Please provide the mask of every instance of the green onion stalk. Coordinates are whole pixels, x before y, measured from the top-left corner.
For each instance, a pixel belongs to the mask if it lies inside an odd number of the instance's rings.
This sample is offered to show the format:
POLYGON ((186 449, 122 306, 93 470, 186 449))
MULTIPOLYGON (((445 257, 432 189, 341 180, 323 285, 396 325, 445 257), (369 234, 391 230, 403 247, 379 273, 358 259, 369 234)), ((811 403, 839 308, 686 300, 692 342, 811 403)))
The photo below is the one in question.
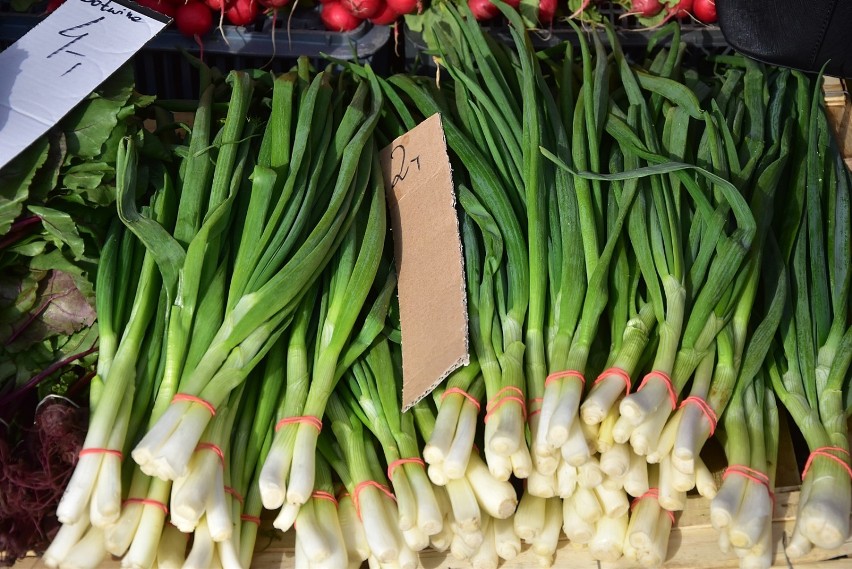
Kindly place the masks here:
POLYGON ((213 542, 227 541, 231 538, 233 530, 232 513, 226 500, 225 481, 226 474, 230 475, 230 442, 237 410, 244 390, 242 385, 234 391, 229 399, 220 409, 203 434, 190 462, 187 475, 174 481, 172 485, 170 501, 170 521, 183 532, 190 533, 196 528, 202 516, 206 517, 207 529, 213 542))
MULTIPOLYGON (((388 476, 397 500, 400 531, 411 531, 415 528, 427 538, 440 532, 443 526, 443 517, 420 455, 413 413, 400 413, 401 403, 397 394, 401 391, 401 373, 392 360, 390 345, 387 340, 381 340, 367 352, 365 357, 352 366, 346 388, 337 390, 340 397, 356 414, 379 441, 388 469, 388 476)), ((429 540, 425 538, 423 545, 428 545, 429 540)))
MULTIPOLYGON (((210 92, 212 87, 204 88, 185 160, 181 165, 182 185, 173 242, 152 226, 146 229, 153 242, 148 244, 150 252, 159 250, 158 264, 163 275, 165 294, 172 299, 165 337, 164 366, 160 373, 160 383, 148 423, 148 433, 169 410, 173 399, 183 388, 179 369, 197 365, 216 330, 222 325, 229 266, 229 248, 222 242, 221 234, 232 215, 232 206, 240 190, 244 190, 243 173, 251 167, 254 125, 246 120, 249 103, 253 90, 246 74, 230 74, 226 82, 230 85, 230 104, 222 127, 210 144, 209 126, 212 121, 210 92), (184 247, 183 263, 180 269, 181 287, 176 287, 175 270, 178 263, 168 264, 167 259, 180 260, 184 247), (215 169, 209 167, 210 155, 217 155, 215 169)), ((170 481, 151 476, 140 467, 134 474, 129 503, 141 506, 142 512, 138 522, 127 526, 135 531, 122 563, 124 567, 149 567, 158 557, 169 556, 175 564, 183 557, 184 548, 173 551, 160 541, 162 537, 172 537, 172 524, 166 525, 166 514, 171 504, 172 486, 170 481)), ((214 484, 206 495, 196 497, 196 502, 217 496, 216 506, 219 531, 232 531, 223 497, 224 479, 228 474, 227 462, 222 460, 220 484, 214 484)), ((231 427, 220 425, 216 428, 227 432, 211 442, 225 454, 231 427)), ((212 541, 208 516, 202 516, 203 525, 199 546, 208 538, 212 541)), ((220 420, 232 414, 236 410, 223 408, 220 420)), ((128 218, 131 223, 138 224, 146 221, 128 218)), ((190 457, 198 447, 197 443, 189 451, 190 457)), ((203 454, 214 455, 213 446, 203 454)))
POLYGON ((366 542, 369 548, 369 556, 383 564, 398 564, 402 567, 418 567, 418 557, 409 545, 424 546, 430 542, 427 535, 418 536, 418 527, 411 530, 401 530, 399 526, 399 514, 395 498, 388 485, 387 479, 379 466, 379 460, 375 450, 375 439, 366 433, 362 422, 355 411, 338 398, 336 394, 331 395, 326 409, 333 433, 345 464, 343 481, 355 507, 357 518, 362 521, 366 542), (418 539, 422 543, 413 543, 418 539))
POLYGON ((761 369, 752 379, 742 375, 724 417, 724 439, 729 465, 719 492, 710 504, 711 523, 720 534, 719 543, 723 552, 735 551, 740 559, 740 566, 744 568, 771 567, 775 550, 771 539, 774 504, 774 486, 778 441, 779 418, 773 392, 764 385, 764 374, 761 369))
MULTIPOLYGON (((44 556, 45 563, 51 566, 72 562, 82 566, 97 566, 112 550, 110 536, 126 510, 122 501, 127 491, 126 467, 122 473, 121 455, 128 451, 144 417, 161 368, 162 340, 166 305, 159 291, 159 278, 153 260, 130 232, 114 224, 109 233, 98 269, 96 296, 100 319, 105 322, 101 334, 107 336, 106 362, 98 365, 106 379, 90 391, 92 422, 84 448, 92 449, 91 454, 84 452, 77 467, 81 473, 66 489, 62 510, 63 524, 44 556), (115 295, 119 289, 136 295, 125 304, 116 302, 115 295), (66 519, 82 507, 75 520, 66 519), (110 345, 115 345, 114 352, 110 354, 110 345), (82 478, 88 472, 89 480, 82 478)), ((174 216, 170 205, 171 189, 164 171, 155 168, 150 177, 154 192, 151 205, 143 210, 167 224, 174 216)), ((118 178, 122 185, 133 183, 126 178, 118 178)), ((127 155, 120 151, 119 158, 124 165, 127 155)))
MULTIPOLYGON (((361 114, 357 108, 342 117, 331 109, 332 90, 329 76, 321 72, 311 79, 306 60, 301 60, 298 77, 303 88, 292 145, 279 142, 293 126, 291 118, 297 76, 291 74, 278 77, 273 88, 273 109, 283 114, 271 117, 262 140, 257 163, 251 170, 250 194, 236 202, 237 192, 231 192, 205 221, 211 234, 194 236, 183 263, 166 254, 180 244, 165 234, 154 250, 162 254, 160 268, 166 268, 175 279, 191 280, 203 262, 206 245, 224 246, 227 241, 220 236, 235 202, 246 207, 242 234, 255 240, 240 239, 226 298, 224 319, 192 367, 180 362, 180 399, 170 401, 167 409, 133 451, 133 457, 145 473, 169 480, 185 475, 191 455, 215 410, 255 367, 290 321, 303 295, 317 279, 346 234, 367 186, 363 174, 371 159, 371 137, 381 99, 375 98, 370 120, 350 120, 351 116, 361 114), (353 128, 334 129, 334 121, 345 117, 353 128), (310 128, 312 120, 324 128, 310 128), (199 262, 193 254, 197 243, 199 262)), ((217 170, 225 150, 236 148, 236 144, 226 144, 217 161, 217 170)), ((236 177, 232 183, 242 187, 242 177, 236 177)), ((232 74, 235 85, 243 76, 232 74)), ((193 337, 194 326, 186 335, 193 337)))
POLYGON ((719 174, 663 156, 667 146, 677 149, 686 143, 667 142, 666 134, 685 131, 693 118, 704 123, 704 137, 717 144, 707 144, 717 151, 718 132, 710 114, 702 110, 696 94, 683 85, 669 79, 632 71, 623 62, 620 66, 623 84, 632 108, 620 121, 611 114, 608 129, 624 151, 627 172, 608 176, 589 176, 610 180, 627 178, 636 174, 649 179, 646 185, 647 198, 636 200, 629 224, 631 243, 657 318, 659 339, 654 363, 637 390, 624 398, 619 405, 620 417, 613 429, 615 442, 629 442, 639 455, 653 454, 669 415, 676 409, 678 395, 708 351, 713 340, 726 323, 724 318, 713 317, 716 306, 725 298, 751 244, 755 231, 755 222, 742 195, 728 179, 724 159, 716 152, 707 151, 709 162, 719 174), (661 143, 642 93, 643 89, 663 98, 672 106, 666 114, 661 143), (639 158, 652 165, 635 169, 632 157, 639 158), (735 221, 729 235, 723 232, 725 221, 735 221), (686 174, 686 170, 693 170, 700 175, 697 179, 686 174), (690 240, 685 243, 682 235, 690 235, 690 240), (711 196, 720 202, 713 206, 711 196))
POLYGON ((324 568, 341 568, 349 565, 349 558, 338 514, 338 504, 334 492, 331 466, 318 454, 316 465, 316 480, 315 489, 310 498, 299 510, 296 521, 295 562, 298 567, 324 568))
POLYGON ((848 376, 852 354, 852 331, 848 301, 850 285, 850 213, 849 198, 850 176, 832 140, 822 103, 819 79, 813 85, 802 75, 794 73, 798 81, 800 126, 806 145, 805 184, 793 187, 793 196, 786 205, 785 220, 793 225, 795 240, 782 233, 778 239, 789 282, 789 292, 768 376, 776 394, 799 428, 811 452, 805 467, 796 523, 786 553, 793 559, 805 555, 813 546, 829 549, 839 547, 849 536, 849 514, 852 498, 844 391, 848 386, 848 376))
POLYGON ((637 562, 644 567, 660 567, 667 557, 669 539, 675 519, 673 513, 662 508, 659 503, 657 486, 660 476, 657 465, 649 465, 648 478, 650 482, 650 489, 632 501, 630 515, 623 547, 623 556, 630 561, 637 562))
MULTIPOLYGON (((693 381, 689 396, 670 420, 661 438, 658 449, 649 460, 658 460, 670 451, 672 464, 679 473, 686 490, 690 490, 689 480, 695 481, 694 461, 704 443, 713 433, 717 420, 722 414, 734 388, 742 360, 749 329, 749 323, 761 275, 760 266, 774 208, 775 196, 779 188, 789 155, 792 131, 791 122, 781 128, 781 113, 786 101, 786 84, 789 72, 781 71, 776 76, 767 116, 772 124, 768 130, 773 142, 762 158, 764 165, 752 169, 755 179, 750 198, 750 206, 758 225, 756 238, 745 264, 735 282, 733 289, 743 291, 731 306, 717 306, 716 315, 722 318, 727 311, 733 312, 730 321, 717 337, 717 350, 718 362, 711 382, 693 381)), ((763 70, 752 64, 745 74, 745 101, 759 98, 763 90, 763 70)), ((727 140, 733 138, 717 103, 724 102, 720 95, 714 102, 714 111, 727 140)), ((737 156, 731 155, 728 160, 732 174, 736 179, 744 176, 737 156)), ((758 101, 745 105, 755 111, 750 115, 756 117, 762 113, 762 106, 758 101)), ((750 356, 759 359, 751 365, 759 365, 768 349, 764 347, 750 356)), ((743 151, 762 136, 761 131, 741 144, 743 151)), ((762 127, 762 120, 752 120, 758 127, 762 127)))
MULTIPOLYGON (((145 346, 146 334, 153 326, 158 308, 160 280, 153 256, 144 253, 140 245, 135 253, 144 257, 140 274, 129 276, 132 280, 102 287, 95 293, 110 294, 118 287, 136 288, 128 319, 103 382, 103 387, 94 406, 87 435, 79 461, 57 508, 57 517, 63 524, 74 524, 88 509, 90 522, 95 526, 102 529, 117 521, 121 511, 122 486, 121 481, 121 459, 126 448, 136 386, 143 383, 145 375, 136 375, 145 346)), ((163 223, 170 224, 170 189, 166 186, 156 192, 150 211, 163 223)), ((118 181, 120 190, 125 186, 128 191, 136 191, 135 175, 127 176, 124 167, 135 169, 135 157, 121 151, 116 165, 120 167, 118 181)), ((102 285, 112 275, 99 275, 98 280, 102 285)), ((107 244, 107 252, 114 255, 119 251, 107 244)), ((109 261, 102 266, 107 271, 111 265, 109 261)))
POLYGON ((526 215, 527 188, 539 190, 534 171, 527 171, 530 160, 539 161, 522 148, 522 114, 512 87, 520 84, 516 72, 499 64, 492 45, 466 9, 464 15, 448 5, 442 5, 448 26, 436 28, 435 49, 440 55, 440 65, 454 80, 451 106, 433 97, 429 87, 404 76, 389 78, 390 85, 425 117, 441 111, 448 145, 457 164, 453 176, 468 189, 465 196, 459 190, 459 200, 465 212, 473 218, 484 241, 490 241, 492 256, 486 255, 478 282, 468 282, 468 288, 478 288, 477 318, 471 318, 471 340, 485 383, 488 400, 483 450, 489 467, 497 478, 505 480, 513 473, 526 478, 531 467, 524 431, 526 401, 523 362, 525 346, 523 328, 529 302, 529 254, 522 221, 526 215))
MULTIPOLYGON (((386 222, 384 188, 376 148, 370 143, 360 157, 358 177, 355 182, 365 194, 362 205, 354 210, 338 252, 329 266, 322 302, 323 314, 318 326, 309 386, 305 402, 299 417, 312 418, 284 425, 277 433, 263 467, 260 480, 264 506, 271 509, 284 506, 275 526, 284 529, 296 518, 292 515, 313 493, 316 445, 326 404, 338 379, 337 371, 339 360, 355 326, 378 271, 385 240, 386 222)), ((375 121, 382 100, 377 93, 371 123, 375 121)))

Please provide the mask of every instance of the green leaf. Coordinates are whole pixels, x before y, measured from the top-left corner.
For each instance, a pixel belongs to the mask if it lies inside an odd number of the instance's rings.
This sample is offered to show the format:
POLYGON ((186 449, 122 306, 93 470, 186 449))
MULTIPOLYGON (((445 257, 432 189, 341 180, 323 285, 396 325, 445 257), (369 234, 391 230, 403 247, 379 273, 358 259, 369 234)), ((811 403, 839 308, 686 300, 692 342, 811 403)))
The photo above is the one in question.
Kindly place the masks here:
POLYGON ((68 246, 74 258, 78 260, 83 258, 85 246, 83 240, 80 236, 75 222, 68 213, 54 209, 40 206, 31 205, 27 207, 32 213, 40 217, 46 233, 46 238, 55 244, 58 248, 62 248, 63 244, 68 246))
POLYGON ((23 208, 23 203, 28 197, 31 184, 38 170, 47 160, 49 146, 46 138, 42 137, 0 171, 0 235, 5 235, 9 230, 13 222, 20 214, 23 208))
POLYGON ((31 270, 59 270, 69 274, 73 278, 75 285, 85 298, 92 302, 94 298, 94 291, 93 282, 96 272, 96 266, 92 263, 75 262, 65 256, 61 250, 55 249, 47 253, 33 258, 30 263, 31 270))

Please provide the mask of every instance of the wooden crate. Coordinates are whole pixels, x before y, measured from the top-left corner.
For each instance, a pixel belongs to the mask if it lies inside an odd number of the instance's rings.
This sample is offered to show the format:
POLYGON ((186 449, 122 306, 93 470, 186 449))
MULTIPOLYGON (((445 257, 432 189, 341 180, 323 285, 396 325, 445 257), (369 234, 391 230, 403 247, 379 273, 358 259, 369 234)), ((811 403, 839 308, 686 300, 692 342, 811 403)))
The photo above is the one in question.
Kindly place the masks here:
POLYGON ((826 107, 829 119, 835 131, 838 144, 848 166, 852 169, 852 98, 849 93, 849 81, 831 77, 826 77, 823 87, 826 101, 826 107))

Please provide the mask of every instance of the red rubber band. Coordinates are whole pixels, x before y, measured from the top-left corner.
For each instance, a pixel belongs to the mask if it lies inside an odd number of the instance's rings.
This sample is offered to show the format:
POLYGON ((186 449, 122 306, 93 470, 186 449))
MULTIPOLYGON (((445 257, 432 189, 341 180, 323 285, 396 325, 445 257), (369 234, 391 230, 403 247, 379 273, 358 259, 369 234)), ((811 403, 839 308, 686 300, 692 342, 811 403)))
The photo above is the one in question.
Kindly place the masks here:
POLYGON ((123 504, 137 504, 154 506, 162 509, 165 514, 168 515, 169 511, 165 503, 156 500, 145 498, 129 498, 124 500, 123 504))
POLYGON ((417 457, 412 457, 410 458, 404 458, 398 459, 389 464, 387 470, 387 475, 389 480, 393 481, 393 473, 396 469, 396 468, 405 464, 416 464, 425 467, 425 463, 421 458, 417 457))
MULTIPOLYGON (((643 494, 633 500, 631 504, 631 511, 641 501, 648 498, 652 498, 659 501, 659 492, 658 488, 651 488, 643 494)), ((674 526, 675 520, 674 513, 670 511, 663 508, 658 505, 662 511, 666 512, 672 523, 674 526)))
POLYGON ((539 397, 537 398, 529 399, 527 403, 528 407, 532 408, 534 405, 538 405, 538 408, 531 410, 528 414, 528 419, 532 417, 537 414, 541 413, 542 409, 543 397, 539 397))
POLYGON ((709 434, 712 438, 716 429, 718 419, 715 412, 705 399, 697 396, 690 396, 683 400, 680 406, 682 408, 689 404, 693 404, 697 406, 708 421, 710 428, 709 434))
POLYGON ((79 454, 80 457, 87 455, 94 454, 106 454, 113 455, 118 457, 120 461, 123 461, 123 453, 119 450, 104 448, 85 448, 80 451, 79 454))
POLYGON ((833 460, 842 466, 852 479, 852 469, 847 462, 842 457, 830 453, 840 453, 849 457, 850 453, 844 449, 839 447, 830 447, 820 447, 811 452, 803 470, 802 477, 803 481, 806 476, 814 459, 819 456, 833 460))
POLYGON ((624 381, 626 389, 625 393, 627 396, 630 392, 631 386, 631 379, 629 374, 623 369, 616 367, 610 367, 602 372, 595 381, 593 385, 596 385, 608 377, 614 375, 620 377, 624 381))
POLYGON ((173 396, 171 403, 182 401, 186 401, 199 404, 206 408, 210 412, 211 416, 216 416, 216 410, 214 406, 209 402, 196 396, 184 393, 178 393, 173 396))
POLYGON ((479 412, 481 408, 479 401, 471 395, 465 391, 457 387, 453 387, 444 391, 441 397, 442 402, 445 397, 451 394, 457 394, 461 395, 474 405, 479 412))
POLYGON ((246 515, 248 514, 243 514, 240 516, 240 520, 243 521, 253 523, 259 526, 261 523, 261 521, 260 517, 256 516, 246 515))
POLYGON ((737 475, 763 486, 766 488, 774 509, 775 496, 770 486, 770 480, 767 474, 760 471, 741 464, 733 464, 728 466, 723 474, 722 479, 724 480, 730 475, 737 475))
POLYGON ((661 379, 664 383, 668 392, 672 410, 677 409, 677 395, 675 392, 670 376, 664 372, 660 371, 652 371, 645 375, 637 390, 640 391, 645 385, 649 379, 654 378, 661 379))
POLYGON ((523 416, 523 420, 526 421, 527 417, 526 403, 524 399, 523 391, 519 388, 514 386, 507 386, 500 389, 491 400, 486 407, 487 411, 483 421, 487 423, 492 415, 501 407, 506 403, 512 401, 520 405, 523 416), (510 392, 517 393, 519 396, 511 396, 499 397, 505 392, 510 392))
POLYGON ((244 502, 242 495, 234 488, 229 486, 225 486, 224 489, 225 493, 230 494, 235 499, 242 505, 244 502))
POLYGON ((312 493, 311 496, 312 498, 317 499, 329 501, 333 503, 336 507, 338 504, 338 500, 330 493, 325 491, 317 490, 312 493))
POLYGON ((276 432, 288 424, 308 424, 314 427, 318 432, 322 432, 322 422, 319 418, 312 416, 297 416, 295 417, 289 417, 279 420, 275 427, 276 432))
POLYGON ((366 480, 357 484, 352 493, 352 498, 359 521, 361 518, 359 496, 361 491, 366 488, 371 486, 376 488, 379 490, 392 500, 396 501, 396 499, 392 492, 385 486, 373 480, 366 480))
POLYGON ((225 458, 224 453, 220 447, 212 443, 205 442, 201 442, 196 446, 196 451, 201 450, 210 450, 214 452, 219 458, 222 466, 224 469, 225 463, 225 458))
POLYGON ((551 382, 568 377, 574 377, 580 380, 583 385, 585 385, 585 379, 584 375, 580 372, 576 370, 565 370, 563 371, 555 372, 548 375, 545 382, 545 387, 547 387, 551 382))

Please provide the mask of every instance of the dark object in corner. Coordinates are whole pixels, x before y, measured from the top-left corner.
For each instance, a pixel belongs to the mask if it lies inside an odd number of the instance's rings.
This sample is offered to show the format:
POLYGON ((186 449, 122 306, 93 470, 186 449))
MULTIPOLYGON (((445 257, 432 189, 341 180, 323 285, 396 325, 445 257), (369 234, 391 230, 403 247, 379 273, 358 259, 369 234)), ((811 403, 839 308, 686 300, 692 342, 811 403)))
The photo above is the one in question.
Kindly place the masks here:
POLYGON ((715 0, 720 28, 730 45, 739 51, 758 60, 811 72, 818 72, 827 61, 826 74, 841 77, 852 77, 852 0, 715 0))

